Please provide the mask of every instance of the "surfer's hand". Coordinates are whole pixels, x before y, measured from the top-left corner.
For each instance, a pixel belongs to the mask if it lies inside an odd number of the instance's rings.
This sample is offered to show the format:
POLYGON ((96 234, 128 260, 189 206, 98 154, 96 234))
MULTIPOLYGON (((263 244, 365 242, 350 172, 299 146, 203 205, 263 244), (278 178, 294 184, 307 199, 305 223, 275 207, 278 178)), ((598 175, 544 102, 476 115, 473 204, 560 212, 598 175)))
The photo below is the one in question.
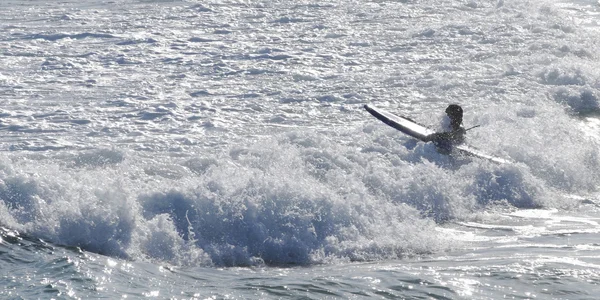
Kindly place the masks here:
POLYGON ((434 133, 425 137, 424 140, 425 142, 429 142, 438 140, 442 138, 443 138, 443 133, 434 133))

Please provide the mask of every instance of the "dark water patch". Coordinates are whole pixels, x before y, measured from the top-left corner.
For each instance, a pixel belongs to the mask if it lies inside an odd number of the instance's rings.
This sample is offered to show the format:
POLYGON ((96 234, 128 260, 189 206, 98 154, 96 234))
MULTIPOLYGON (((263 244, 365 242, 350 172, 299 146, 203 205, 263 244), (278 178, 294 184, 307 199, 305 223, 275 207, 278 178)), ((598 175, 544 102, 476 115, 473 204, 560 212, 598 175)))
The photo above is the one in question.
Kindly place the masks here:
MULTIPOLYGON (((249 283, 243 288, 241 289, 246 290, 257 290, 262 291, 271 296, 287 298, 290 297, 290 298, 294 296, 292 292, 286 287, 288 286, 269 284, 271 285, 263 284, 253 284, 249 283)), ((309 298, 307 297, 307 299, 311 299, 309 298)))
POLYGON ((57 250, 57 246, 53 245, 33 236, 3 227, 0 227, 0 247, 4 246, 8 248, 16 246, 28 253, 20 252, 13 252, 19 257, 18 262, 37 262, 36 260, 29 261, 27 254, 36 253, 52 254, 57 250))
POLYGON ((183 63, 183 58, 179 57, 166 57, 159 60, 166 65, 172 64, 173 65, 178 65, 183 63))
POLYGON ((325 38, 335 39, 342 38, 348 36, 347 34, 335 33, 329 33, 325 35, 325 38))
POLYGON ((158 41, 154 39, 150 38, 145 38, 143 39, 131 39, 117 43, 115 44, 117 45, 124 46, 128 45, 147 44, 153 44, 158 43, 158 41))
POLYGON ((201 97, 214 95, 206 90, 199 90, 201 91, 197 91, 189 93, 190 96, 193 97, 201 97))
POLYGON ((106 100, 106 105, 112 107, 135 107, 136 105, 135 103, 127 100, 108 100, 107 102, 106 100))
POLYGON ((226 35, 231 34, 234 32, 230 30, 221 29, 217 29, 219 30, 215 30, 214 29, 213 34, 222 35, 226 35))
POLYGON ((132 59, 127 57, 124 55, 120 55, 113 60, 114 63, 121 65, 136 65, 140 64, 140 62, 132 60, 132 59))
POLYGON ((140 119, 143 120, 153 120, 169 115, 169 113, 161 112, 143 112, 142 114, 141 112, 140 119))
POLYGON ((58 278, 71 275, 78 275, 76 269, 75 262, 68 257, 62 257, 56 258, 45 263, 39 266, 43 269, 49 274, 53 278, 58 278))
POLYGON ((195 43, 208 43, 217 41, 217 40, 205 38, 195 37, 193 37, 187 40, 190 42, 195 43))
POLYGON ((561 86, 568 85, 576 85, 581 86, 585 85, 587 80, 585 75, 579 70, 573 70, 551 69, 547 69, 538 74, 538 76, 542 84, 555 85, 561 86))
POLYGON ((506 201, 516 207, 521 208, 540 208, 540 205, 536 203, 535 198, 538 192, 535 187, 528 185, 523 177, 523 174, 516 169, 507 168, 503 170, 497 170, 492 172, 482 171, 477 175, 476 180, 470 188, 470 192, 474 194, 480 204, 485 205, 495 202, 502 201, 506 201))
POLYGON ((94 287, 94 281, 80 271, 81 267, 86 265, 80 251, 74 253, 60 246, 52 246, 40 240, 21 233, 11 234, 19 237, 19 243, 6 243, 5 231, 0 229, 0 241, 5 239, 5 242, 0 242, 0 269, 6 274, 0 277, 0 284, 3 288, 0 292, 0 299, 35 299, 60 298, 75 291, 80 292, 84 290, 91 291, 94 287), (7 256, 2 254, 2 249, 9 249, 10 256, 18 259, 11 259, 7 256))
POLYGON ((22 39, 41 39, 49 41, 56 41, 67 38, 74 39, 78 39, 95 38, 104 39, 117 38, 116 36, 109 34, 83 32, 85 33, 73 34, 58 33, 56 34, 39 34, 25 35, 22 39))
POLYGON ((339 102, 344 100, 344 99, 338 96, 332 95, 325 95, 323 96, 318 96, 316 99, 321 102, 339 102))
POLYGON ((268 47, 264 48, 262 48, 256 51, 256 53, 263 54, 268 54, 281 52, 285 52, 285 50, 276 48, 268 47))
POLYGON ((206 173, 209 169, 210 168, 214 166, 218 166, 218 162, 216 159, 212 158, 196 158, 188 160, 187 161, 183 163, 183 165, 192 171, 197 174, 202 174, 206 173))
POLYGON ((11 49, 5 49, 7 50, 3 50, 2 55, 6 56, 21 57, 45 57, 45 54, 41 54, 36 52, 35 53, 31 52, 16 52, 15 50, 11 49))
MULTIPOLYGON (((233 98, 246 99, 260 98, 263 95, 256 93, 245 93, 243 94, 232 96, 233 98)), ((246 111, 248 111, 247 109, 246 111)))
POLYGON ((414 34, 413 35, 414 38, 420 37, 429 38, 433 37, 436 32, 434 29, 429 28, 414 34))
POLYGON ((202 116, 191 116, 186 119, 189 121, 197 121, 205 118, 202 116))
POLYGON ((213 11, 210 7, 200 4, 196 4, 198 5, 191 6, 190 9, 199 12, 213 12, 213 11))
POLYGON ((40 214, 42 202, 39 200, 44 198, 39 196, 44 194, 44 189, 40 187, 38 182, 30 178, 15 176, 0 179, 0 198, 5 205, 10 209, 12 217, 23 224, 35 221, 40 214))
POLYGON ((300 97, 285 97, 279 99, 279 102, 285 104, 294 103, 298 103, 310 101, 312 100, 310 98, 300 97))
MULTIPOLYGON (((43 145, 39 145, 19 144, 15 144, 9 146, 10 151, 29 151, 38 152, 51 151, 55 151, 64 150, 70 148, 69 146, 61 146, 43 145)), ((54 131, 57 132, 65 132, 63 131, 54 131)), ((33 131, 36 132, 38 131, 33 131)))
POLYGON ((245 74, 252 75, 271 74, 285 74, 285 72, 283 71, 275 71, 267 69, 266 69, 251 68, 247 70, 246 69, 245 74))
POLYGON ((32 129, 29 129, 29 127, 22 125, 15 125, 17 124, 8 125, 0 124, 0 129, 13 132, 25 132, 32 129))
POLYGON ((66 59, 48 58, 41 65, 42 70, 62 70, 79 69, 80 67, 79 65, 66 59))
POLYGON ((374 43, 375 42, 367 41, 358 41, 354 42, 351 42, 347 45, 354 47, 372 47, 374 43))
POLYGON ((118 94, 117 98, 123 98, 127 100, 117 100, 111 101, 114 103, 125 102, 134 104, 136 102, 132 102, 130 99, 140 100, 142 101, 151 99, 149 97, 135 93, 135 91, 131 93, 122 93, 118 94))
POLYGON ((147 121, 148 120, 154 120, 165 117, 166 116, 170 116, 174 114, 170 111, 165 109, 157 109, 154 111, 148 111, 140 112, 139 115, 139 119, 147 121))
POLYGON ((82 211, 82 216, 65 216, 60 219, 57 230, 57 241, 64 245, 75 246, 87 251, 104 255, 121 258, 128 258, 126 251, 131 241, 133 232, 135 228, 135 221, 129 212, 124 209, 104 215, 99 215, 91 211, 82 211))
POLYGON ((55 123, 71 123, 77 125, 84 125, 91 124, 92 122, 92 121, 84 119, 53 119, 55 120, 51 120, 48 122, 55 123))
POLYGON ((299 292, 305 292, 311 294, 314 299, 322 299, 334 297, 343 297, 343 295, 325 287, 320 286, 312 283, 308 283, 304 284, 286 284, 285 286, 290 292, 295 294, 299 292))
POLYGON ((294 58, 293 56, 284 54, 279 54, 275 55, 269 54, 260 54, 262 55, 249 56, 250 59, 262 59, 278 61, 282 60, 286 60, 294 58))
POLYGON ((335 8, 336 6, 332 4, 325 4, 315 3, 312 3, 308 4, 298 4, 292 7, 293 10, 298 9, 302 9, 306 8, 317 9, 331 8, 335 8))
POLYGON ((273 23, 279 23, 284 24, 297 23, 310 22, 310 20, 299 18, 288 17, 286 16, 287 17, 282 17, 278 19, 271 21, 273 23))
POLYGON ((297 195, 293 196, 284 190, 263 191, 258 187, 252 187, 253 183, 234 197, 240 201, 221 201, 219 196, 221 187, 217 182, 208 182, 208 189, 195 194, 189 195, 174 191, 166 193, 156 193, 140 197, 145 218, 150 219, 165 213, 169 214, 180 236, 187 240, 194 236, 197 245, 209 254, 214 265, 231 266, 240 266, 264 263, 271 265, 305 265, 311 262, 310 254, 314 250, 321 248, 327 236, 331 235, 335 227, 332 214, 332 205, 324 200, 313 200, 297 195), (259 203, 252 202, 256 197, 264 199, 259 203))
POLYGON ((553 96, 555 101, 566 105, 575 113, 581 115, 595 114, 600 113, 600 97, 598 93, 594 90, 586 88, 575 89, 571 88, 564 87, 560 87, 555 90, 553 96))

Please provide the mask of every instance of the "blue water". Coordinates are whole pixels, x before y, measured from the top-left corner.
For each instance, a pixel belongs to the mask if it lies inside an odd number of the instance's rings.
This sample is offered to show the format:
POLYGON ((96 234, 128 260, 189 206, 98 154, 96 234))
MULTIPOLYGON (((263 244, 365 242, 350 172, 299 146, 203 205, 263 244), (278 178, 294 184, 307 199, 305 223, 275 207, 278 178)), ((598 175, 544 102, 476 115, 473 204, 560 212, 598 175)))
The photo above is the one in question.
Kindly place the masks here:
POLYGON ((445 1, 295 2, 191 1, 63 1, 59 3, 12 0, 2 2, 0 13, 0 257, 0 299, 78 299, 99 298, 220 299, 257 298, 594 299, 598 293, 600 218, 600 100, 599 9, 598 1, 445 1), (369 103, 438 129, 448 103, 460 103, 465 110, 464 127, 481 126, 467 133, 468 144, 512 162, 503 165, 476 158, 457 160, 437 153, 433 145, 415 141, 371 117, 361 106, 369 103))

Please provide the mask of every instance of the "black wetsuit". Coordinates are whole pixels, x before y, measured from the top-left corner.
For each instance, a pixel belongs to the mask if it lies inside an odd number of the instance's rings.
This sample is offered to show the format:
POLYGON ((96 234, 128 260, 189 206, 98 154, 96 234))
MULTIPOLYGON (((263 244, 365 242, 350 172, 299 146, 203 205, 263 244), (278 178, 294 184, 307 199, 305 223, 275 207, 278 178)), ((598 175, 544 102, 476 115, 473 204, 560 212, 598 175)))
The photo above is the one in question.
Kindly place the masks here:
POLYGON ((464 142, 464 137, 466 130, 461 126, 463 118, 463 108, 456 104, 450 104, 445 111, 450 121, 449 128, 450 126, 450 130, 445 132, 431 134, 423 140, 427 142, 432 141, 435 145, 438 152, 442 154, 451 154, 453 146, 461 144, 464 142))
POLYGON ((442 154, 450 154, 452 150, 452 146, 458 145, 464 143, 464 136, 466 131, 463 127, 459 127, 456 129, 451 131, 431 134, 426 139, 427 142, 432 141, 436 147, 437 151, 442 154))

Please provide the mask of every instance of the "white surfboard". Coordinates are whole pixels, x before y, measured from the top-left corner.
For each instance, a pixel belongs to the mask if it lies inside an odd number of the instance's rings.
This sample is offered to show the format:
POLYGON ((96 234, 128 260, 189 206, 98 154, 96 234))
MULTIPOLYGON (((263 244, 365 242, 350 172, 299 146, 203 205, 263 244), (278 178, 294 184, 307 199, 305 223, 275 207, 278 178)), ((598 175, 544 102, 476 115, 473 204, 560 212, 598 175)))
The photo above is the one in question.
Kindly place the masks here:
MULTIPOLYGON (((433 130, 415 122, 409 118, 395 115, 370 105, 364 105, 364 107, 371 115, 388 125, 406 134, 423 141, 427 142, 426 137, 436 132, 433 130)), ((488 160, 499 164, 510 163, 508 160, 486 154, 478 149, 465 144, 461 144, 459 145, 453 146, 452 152, 461 155, 477 157, 479 158, 488 160)))
POLYGON ((368 105, 364 105, 364 108, 372 115, 386 124, 402 132, 418 139, 425 142, 425 138, 435 132, 432 130, 409 119, 409 118, 397 116, 383 110, 368 105))
POLYGON ((471 146, 465 144, 461 144, 454 147, 455 149, 464 155, 477 157, 482 159, 486 159, 493 162, 500 164, 511 163, 509 160, 498 157, 492 156, 484 153, 480 150, 471 146))

